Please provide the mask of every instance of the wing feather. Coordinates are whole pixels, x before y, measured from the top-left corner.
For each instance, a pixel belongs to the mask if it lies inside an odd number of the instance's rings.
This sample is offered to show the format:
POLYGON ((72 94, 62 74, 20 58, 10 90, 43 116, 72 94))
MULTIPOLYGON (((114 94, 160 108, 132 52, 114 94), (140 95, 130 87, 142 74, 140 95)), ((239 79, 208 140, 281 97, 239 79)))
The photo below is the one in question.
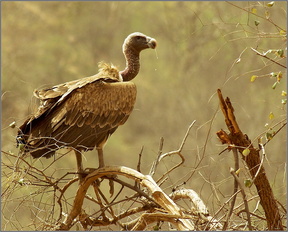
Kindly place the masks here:
POLYGON ((33 157, 39 157, 43 155, 42 152, 45 152, 44 156, 49 157, 59 148, 65 146, 81 149, 91 150, 96 146, 101 146, 114 131, 127 120, 133 109, 136 99, 136 87, 134 83, 121 81, 118 70, 110 66, 106 66, 96 75, 91 77, 69 82, 47 89, 35 91, 35 96, 40 99, 40 106, 37 113, 29 119, 20 127, 19 134, 26 142, 27 151, 31 150, 33 157))
POLYGON ((136 99, 136 86, 130 82, 118 82, 106 83, 100 80, 100 82, 88 84, 80 89, 75 90, 65 102, 63 106, 67 111, 65 122, 68 125, 72 126, 76 124, 81 128, 84 124, 89 125, 94 129, 97 125, 101 128, 110 125, 113 127, 121 125, 127 120, 125 116, 129 116, 133 109, 136 99))

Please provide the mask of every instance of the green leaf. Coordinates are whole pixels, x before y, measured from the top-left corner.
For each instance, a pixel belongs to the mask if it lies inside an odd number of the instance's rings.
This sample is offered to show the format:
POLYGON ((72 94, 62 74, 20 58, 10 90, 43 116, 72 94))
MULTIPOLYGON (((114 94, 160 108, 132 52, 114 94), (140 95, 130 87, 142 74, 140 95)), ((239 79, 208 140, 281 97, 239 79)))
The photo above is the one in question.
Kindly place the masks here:
POLYGON ((19 144, 18 146, 20 151, 23 151, 25 146, 24 144, 19 144))
POLYGON ((280 82, 281 78, 282 80, 283 75, 281 71, 279 73, 278 71, 277 78, 277 82, 280 82))
POLYGON ((272 86, 272 90, 273 88, 274 90, 279 82, 276 81, 272 86))
POLYGON ((252 77, 251 75, 250 81, 253 82, 255 81, 258 76, 257 75, 253 75, 252 77))
POLYGON ((269 11, 265 11, 266 20, 267 19, 271 18, 270 17, 270 12, 269 11))
POLYGON ((16 122, 14 121, 8 125, 10 126, 8 127, 15 128, 16 124, 16 122))
POLYGON ((22 178, 18 180, 18 182, 21 186, 22 185, 24 184, 24 179, 22 178))
POLYGON ((260 21, 256 20, 254 22, 255 26, 258 26, 260 23, 260 21))
POLYGON ((286 32, 287 34, 286 30, 280 30, 279 33, 281 35, 286 36, 286 32))
POLYGON ((248 179, 244 180, 244 183, 245 187, 251 187, 252 186, 252 182, 251 179, 248 179))
POLYGON ((249 148, 247 148, 242 151, 243 156, 245 156, 245 157, 249 155, 250 152, 249 148))
POLYGON ((287 92, 286 91, 282 91, 281 96, 287 96, 287 92))
POLYGON ((267 140, 271 140, 273 137, 273 133, 267 132, 266 134, 266 138, 267 140))
POLYGON ((239 175, 239 174, 241 170, 241 168, 240 168, 234 172, 236 173, 234 174, 238 175, 239 175))
POLYGON ((160 227, 159 229, 159 226, 155 225, 153 228, 154 231, 159 231, 160 227))
POLYGON ((275 116, 274 116, 273 112, 270 112, 269 117, 270 120, 274 119, 275 116))
POLYGON ((267 4, 268 7, 272 7, 273 6, 275 2, 273 1, 272 1, 268 3, 267 4))
POLYGON ((287 102, 287 99, 282 99, 281 102, 284 106, 287 102))
POLYGON ((282 58, 284 57, 284 50, 282 49, 278 49, 276 52, 277 55, 282 58))
POLYGON ((252 8, 251 11, 253 14, 257 14, 257 9, 256 8, 252 8))

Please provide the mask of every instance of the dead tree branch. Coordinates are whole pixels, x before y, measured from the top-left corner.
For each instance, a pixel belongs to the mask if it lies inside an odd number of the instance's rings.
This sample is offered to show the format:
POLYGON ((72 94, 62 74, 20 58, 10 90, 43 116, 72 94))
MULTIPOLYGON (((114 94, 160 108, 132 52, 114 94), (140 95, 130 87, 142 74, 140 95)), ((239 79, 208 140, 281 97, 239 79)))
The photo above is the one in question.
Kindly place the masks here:
POLYGON ((242 154, 242 158, 248 166, 250 174, 253 180, 255 177, 254 183, 260 198, 260 203, 264 210, 267 222, 268 230, 284 230, 279 209, 271 187, 265 172, 264 166, 261 163, 259 149, 254 148, 253 145, 247 135, 243 134, 239 127, 234 114, 234 110, 230 101, 228 97, 224 100, 220 89, 218 89, 218 95, 220 103, 220 106, 224 116, 226 125, 231 134, 228 134, 222 130, 218 131, 217 134, 223 144, 227 144, 229 149, 236 147, 238 151, 242 154), (242 153, 244 149, 249 149, 249 154, 245 156, 242 153))
POLYGON ((111 166, 98 169, 88 175, 77 191, 72 208, 66 219, 60 226, 57 230, 69 230, 73 224, 75 218, 80 215, 85 195, 90 185, 96 180, 104 176, 111 175, 119 175, 124 176, 128 178, 136 180, 144 187, 148 188, 151 193, 152 197, 157 204, 169 213, 173 214, 175 217, 179 218, 176 222, 178 230, 194 230, 194 225, 192 221, 187 219, 180 209, 162 190, 149 175, 144 175, 140 173, 135 170, 125 167, 121 166, 111 166))
MULTIPOLYGON (((159 153, 159 154, 151 169, 150 173, 153 174, 154 174, 160 161, 166 157, 174 155, 178 155, 181 159, 181 161, 170 169, 159 178, 156 182, 158 183, 166 176, 174 170, 180 166, 184 163, 185 159, 181 152, 185 144, 187 138, 191 129, 195 123, 196 121, 195 119, 190 125, 188 128, 180 146, 178 150, 174 151, 168 152, 164 154, 159 153)), ((162 138, 161 140, 160 145, 161 150, 162 150, 163 142, 162 138)))

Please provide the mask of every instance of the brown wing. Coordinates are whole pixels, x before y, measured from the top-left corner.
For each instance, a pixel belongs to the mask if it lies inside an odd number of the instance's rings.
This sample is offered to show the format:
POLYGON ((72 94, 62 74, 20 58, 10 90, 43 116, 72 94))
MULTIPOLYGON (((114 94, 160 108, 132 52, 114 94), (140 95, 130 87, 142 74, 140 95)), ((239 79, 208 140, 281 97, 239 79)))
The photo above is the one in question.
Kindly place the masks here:
POLYGON ((47 158, 54 154, 56 150, 62 147, 72 147, 79 150, 92 150, 96 146, 100 146, 105 143, 108 137, 116 130, 118 126, 125 123, 133 109, 136 98, 136 86, 131 82, 105 82, 100 80, 75 89, 71 92, 66 97, 54 104, 52 108, 37 118, 31 121, 23 128, 24 134, 28 136, 26 147, 33 157, 47 156, 47 158))
POLYGON ((76 89, 81 88, 86 85, 101 80, 111 82, 117 82, 122 81, 122 77, 120 75, 118 70, 115 66, 107 64, 101 61, 98 65, 99 69, 99 73, 95 75, 76 80, 71 81, 54 86, 50 88, 38 89, 34 91, 34 96, 40 100, 40 105, 37 112, 34 116, 30 118, 30 122, 31 121, 40 116, 48 110, 54 107, 55 103, 60 102, 65 98, 73 91, 76 89))
POLYGON ((81 88, 74 90, 64 102, 63 104, 59 103, 59 108, 54 115, 52 122, 52 128, 56 128, 64 124, 67 126, 76 126, 81 127, 84 125, 88 125, 92 128, 99 126, 101 129, 107 125, 113 127, 121 125, 125 122, 132 111, 136 98, 136 87, 134 83, 130 82, 115 82, 109 83, 102 81, 89 84, 81 88))

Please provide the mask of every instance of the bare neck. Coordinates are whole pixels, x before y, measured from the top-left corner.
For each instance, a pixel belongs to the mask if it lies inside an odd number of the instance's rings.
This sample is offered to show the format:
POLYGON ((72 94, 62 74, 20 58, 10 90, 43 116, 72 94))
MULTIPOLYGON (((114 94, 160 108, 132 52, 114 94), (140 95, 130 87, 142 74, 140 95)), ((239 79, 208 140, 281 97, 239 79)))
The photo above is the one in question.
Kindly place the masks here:
POLYGON ((124 55, 126 59, 126 68, 122 71, 120 71, 120 73, 123 79, 123 81, 129 81, 133 79, 139 72, 140 68, 140 57, 139 59, 140 52, 130 49, 126 49, 128 48, 124 49, 124 55))

